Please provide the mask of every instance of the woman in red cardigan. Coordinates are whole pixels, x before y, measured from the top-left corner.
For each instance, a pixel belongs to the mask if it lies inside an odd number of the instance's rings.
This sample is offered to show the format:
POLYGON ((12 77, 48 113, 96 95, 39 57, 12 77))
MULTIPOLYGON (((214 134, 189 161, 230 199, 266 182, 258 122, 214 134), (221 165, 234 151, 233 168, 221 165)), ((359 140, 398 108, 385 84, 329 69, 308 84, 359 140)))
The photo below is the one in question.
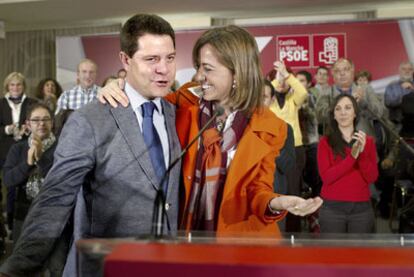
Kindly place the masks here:
POLYGON ((358 117, 358 106, 352 95, 342 94, 335 98, 330 110, 328 128, 325 136, 321 138, 318 148, 318 162, 319 172, 323 182, 321 196, 324 200, 324 204, 320 211, 320 219, 321 233, 369 233, 374 231, 374 215, 370 200, 370 193, 369 186, 376 180, 378 175, 375 143, 372 137, 368 136, 363 132, 355 129, 358 117))

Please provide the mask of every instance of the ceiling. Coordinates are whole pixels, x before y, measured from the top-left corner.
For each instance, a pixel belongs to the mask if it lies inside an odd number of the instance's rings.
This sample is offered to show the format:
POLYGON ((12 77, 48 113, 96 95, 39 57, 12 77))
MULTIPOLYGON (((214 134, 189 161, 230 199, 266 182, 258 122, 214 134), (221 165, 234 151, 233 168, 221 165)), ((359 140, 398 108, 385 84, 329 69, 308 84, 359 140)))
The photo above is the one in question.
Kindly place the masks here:
POLYGON ((0 20, 4 22, 6 31, 42 29, 83 26, 100 25, 111 23, 122 23, 133 14, 142 12, 149 13, 156 13, 168 19, 175 28, 185 28, 187 24, 193 25, 200 21, 200 25, 205 25, 210 23, 212 19, 277 18, 304 16, 334 16, 340 14, 353 14, 358 18, 375 18, 408 17, 414 16, 414 0, 397 1, 391 0, 386 1, 376 0, 224 0, 209 0, 205 1, 195 0, 119 0, 115 1, 99 0, 0 0, 0 20))

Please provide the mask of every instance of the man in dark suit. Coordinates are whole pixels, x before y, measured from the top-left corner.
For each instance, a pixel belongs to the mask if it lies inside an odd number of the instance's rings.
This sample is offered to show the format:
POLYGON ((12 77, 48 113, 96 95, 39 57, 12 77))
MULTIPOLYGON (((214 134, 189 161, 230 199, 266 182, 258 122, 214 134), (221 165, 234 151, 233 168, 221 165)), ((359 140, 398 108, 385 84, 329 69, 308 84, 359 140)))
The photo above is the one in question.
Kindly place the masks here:
MULTIPOLYGON (((166 181, 161 184, 162 176, 171 161, 179 156, 180 146, 175 128, 175 115, 174 106, 162 99, 169 91, 175 77, 175 34, 169 23, 156 15, 135 15, 126 22, 121 32, 121 48, 120 59, 127 72, 126 89, 131 105, 124 107, 111 108, 94 102, 74 112, 68 120, 61 134, 55 154, 55 161, 24 223, 23 230, 12 255, 0 269, 3 273, 13 276, 29 276, 41 270, 70 217, 74 209, 78 192, 82 190, 87 225, 82 227, 81 237, 111 238, 116 237, 131 237, 150 233, 153 215, 153 207, 157 191, 162 186, 166 193, 166 216, 169 221, 170 231, 175 232, 177 228, 178 202, 178 188, 180 165, 173 168, 166 181)), ((100 274, 93 269, 88 269, 87 276, 100 274)))

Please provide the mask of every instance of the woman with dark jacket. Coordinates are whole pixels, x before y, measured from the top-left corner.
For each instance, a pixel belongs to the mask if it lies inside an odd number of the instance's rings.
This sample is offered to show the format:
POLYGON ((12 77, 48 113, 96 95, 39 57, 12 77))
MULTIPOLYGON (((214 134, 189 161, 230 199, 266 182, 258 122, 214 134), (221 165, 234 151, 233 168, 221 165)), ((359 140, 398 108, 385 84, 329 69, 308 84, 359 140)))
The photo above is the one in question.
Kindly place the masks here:
MULTIPOLYGON (((27 127, 25 123, 27 109, 32 104, 37 102, 36 100, 29 97, 25 94, 26 88, 25 76, 18 72, 11 72, 5 79, 3 85, 3 96, 0 100, 0 172, 7 157, 7 154, 11 146, 18 141, 27 137, 27 127)), ((12 218, 15 193, 14 189, 7 189, 7 220, 9 228, 13 229, 13 222, 12 218)))

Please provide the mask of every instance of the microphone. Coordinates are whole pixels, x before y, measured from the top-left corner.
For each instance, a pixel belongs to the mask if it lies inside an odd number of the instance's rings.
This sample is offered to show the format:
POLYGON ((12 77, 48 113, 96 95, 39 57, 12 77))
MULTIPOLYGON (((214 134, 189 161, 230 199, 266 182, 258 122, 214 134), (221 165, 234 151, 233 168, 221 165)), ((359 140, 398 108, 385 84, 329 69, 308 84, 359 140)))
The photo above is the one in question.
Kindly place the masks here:
POLYGON ((397 143, 401 143, 413 156, 414 154, 414 148, 409 145, 405 140, 405 139, 398 134, 392 126, 394 125, 386 118, 379 116, 375 113, 368 107, 367 106, 367 110, 371 115, 374 119, 378 120, 385 129, 396 139, 397 143))
MULTIPOLYGON (((163 237, 164 219, 166 215, 166 211, 165 207, 166 203, 165 193, 162 184, 168 179, 170 171, 171 171, 187 152, 190 147, 196 142, 203 133, 211 124, 216 118, 224 113, 224 109, 217 105, 215 111, 213 115, 181 152, 179 156, 170 164, 163 176, 159 184, 156 196, 154 203, 154 207, 151 233, 154 238, 159 239, 163 237)), ((167 223, 169 228, 168 216, 167 218, 167 223)))

